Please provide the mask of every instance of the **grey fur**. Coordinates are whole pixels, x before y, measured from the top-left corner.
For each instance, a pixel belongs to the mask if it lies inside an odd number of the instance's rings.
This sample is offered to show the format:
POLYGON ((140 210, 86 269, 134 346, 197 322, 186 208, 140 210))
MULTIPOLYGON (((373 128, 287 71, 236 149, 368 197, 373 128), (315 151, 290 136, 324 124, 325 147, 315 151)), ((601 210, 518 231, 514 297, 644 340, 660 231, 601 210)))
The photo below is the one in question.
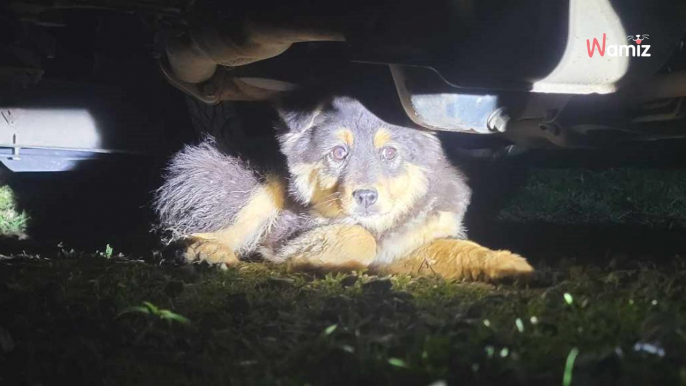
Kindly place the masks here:
POLYGON ((161 228, 170 231, 173 239, 183 238, 195 233, 214 232, 229 227, 238 211, 247 203, 251 193, 260 183, 260 176, 250 168, 248 164, 237 158, 224 153, 213 138, 209 137, 200 144, 186 147, 172 158, 167 168, 164 184, 155 193, 154 207, 159 217, 161 228))
MULTIPOLYGON (((356 185, 372 183, 379 178, 392 178, 403 174, 405 164, 417 165, 427 172, 427 193, 416 199, 413 206, 396 223, 396 228, 388 229, 376 234, 379 240, 402 227, 406 220, 440 211, 454 212, 461 221, 469 204, 471 193, 464 176, 446 157, 438 139, 433 133, 391 125, 380 120, 354 99, 339 97, 295 110, 282 106, 279 110, 281 118, 278 137, 290 171, 297 165, 321 163, 327 176, 343 182, 356 185), (394 160, 384 160, 373 144, 374 135, 381 126, 390 132, 393 146, 399 150, 394 160), (342 129, 348 129, 353 133, 354 145, 344 163, 330 159, 331 149, 341 141, 335 134, 342 129)), ((196 233, 217 231, 229 227, 239 210, 246 205, 251 193, 260 183, 262 178, 240 159, 226 154, 209 138, 198 146, 188 146, 173 158, 168 168, 164 185, 157 191, 155 205, 162 227, 171 231, 176 239, 196 233)), ((259 246, 266 255, 271 255, 288 240, 305 230, 329 221, 356 222, 354 215, 342 220, 329 220, 310 215, 307 199, 293 181, 292 175, 287 207, 273 224, 259 246)), ((453 237, 464 237, 463 233, 453 237)))
MULTIPOLYGON (((325 172, 334 177, 350 182, 361 183, 370 182, 382 177, 393 177, 402 172, 401 164, 405 162, 419 165, 429 171, 428 176, 429 181, 427 194, 416 202, 414 206, 404 217, 408 218, 423 213, 435 211, 448 211, 457 213, 461 219, 464 215, 471 198, 471 191, 467 185, 465 176, 448 160, 438 138, 431 132, 392 125, 382 121, 370 112, 358 101, 345 97, 338 97, 311 109, 309 115, 303 112, 281 111, 281 116, 287 129, 282 129, 279 138, 290 169, 299 164, 316 162, 326 155, 330 148, 337 143, 334 133, 343 128, 353 131, 355 145, 345 165, 328 161, 325 172), (399 155, 396 163, 386 163, 380 160, 378 150, 373 147, 373 137, 379 127, 387 129, 391 134, 399 155)), ((302 200, 295 186, 291 185, 290 190, 292 195, 302 200)), ((389 228, 385 233, 393 231, 389 228)))

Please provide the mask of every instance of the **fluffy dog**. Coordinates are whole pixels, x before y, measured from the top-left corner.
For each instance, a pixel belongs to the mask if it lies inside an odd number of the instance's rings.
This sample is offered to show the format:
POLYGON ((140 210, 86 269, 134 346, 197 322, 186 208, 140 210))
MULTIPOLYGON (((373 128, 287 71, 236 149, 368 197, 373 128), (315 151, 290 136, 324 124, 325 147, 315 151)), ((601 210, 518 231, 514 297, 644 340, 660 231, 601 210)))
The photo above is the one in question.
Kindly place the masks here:
POLYGON ((187 242, 186 259, 236 265, 243 256, 259 252, 266 260, 326 270, 368 269, 379 274, 404 273, 415 275, 436 274, 449 279, 494 279, 531 274, 533 269, 524 258, 508 251, 493 251, 465 239, 463 220, 471 195, 463 174, 448 161, 438 139, 433 133, 389 124, 379 119, 356 100, 346 97, 334 97, 316 107, 301 109, 280 108, 279 143, 287 161, 287 175, 257 173, 245 162, 222 151, 211 138, 195 146, 188 146, 173 158, 168 168, 165 182, 156 195, 155 205, 162 227, 170 231, 173 237, 187 242))

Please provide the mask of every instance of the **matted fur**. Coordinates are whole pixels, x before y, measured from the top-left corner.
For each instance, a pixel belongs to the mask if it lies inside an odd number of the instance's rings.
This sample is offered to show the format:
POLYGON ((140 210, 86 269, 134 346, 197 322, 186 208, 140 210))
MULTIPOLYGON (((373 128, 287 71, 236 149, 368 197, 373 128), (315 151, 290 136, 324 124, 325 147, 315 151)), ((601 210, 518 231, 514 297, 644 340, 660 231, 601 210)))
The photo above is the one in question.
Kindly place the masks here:
POLYGON ((246 204, 252 193, 259 185, 261 177, 245 162, 224 152, 213 138, 207 137, 199 145, 188 145, 173 157, 166 170, 165 182, 155 193, 154 207, 159 217, 161 227, 170 232, 173 239, 180 239, 196 233, 206 233, 219 231, 232 225, 235 216, 246 204))

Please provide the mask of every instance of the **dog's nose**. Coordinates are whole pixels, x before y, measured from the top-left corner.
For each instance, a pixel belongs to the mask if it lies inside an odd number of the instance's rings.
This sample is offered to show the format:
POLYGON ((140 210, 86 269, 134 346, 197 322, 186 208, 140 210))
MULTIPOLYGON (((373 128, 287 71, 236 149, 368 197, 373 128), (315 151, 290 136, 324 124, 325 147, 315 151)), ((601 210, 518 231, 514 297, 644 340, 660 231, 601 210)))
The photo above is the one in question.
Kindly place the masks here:
POLYGON ((353 191, 353 196, 357 203, 365 207, 365 208, 370 206, 375 203, 378 197, 377 191, 372 189, 361 189, 353 191))

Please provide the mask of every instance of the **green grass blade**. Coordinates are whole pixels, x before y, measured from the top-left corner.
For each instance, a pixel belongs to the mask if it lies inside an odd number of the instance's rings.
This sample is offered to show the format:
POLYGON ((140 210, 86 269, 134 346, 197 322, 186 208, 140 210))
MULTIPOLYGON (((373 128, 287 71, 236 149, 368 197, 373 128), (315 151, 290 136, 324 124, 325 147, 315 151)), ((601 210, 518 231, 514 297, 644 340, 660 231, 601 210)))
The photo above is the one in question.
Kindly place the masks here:
POLYGON ((566 362, 563 378, 563 386, 570 386, 572 381, 572 376, 575 360, 580 351, 576 348, 573 348, 569 353, 566 362))

